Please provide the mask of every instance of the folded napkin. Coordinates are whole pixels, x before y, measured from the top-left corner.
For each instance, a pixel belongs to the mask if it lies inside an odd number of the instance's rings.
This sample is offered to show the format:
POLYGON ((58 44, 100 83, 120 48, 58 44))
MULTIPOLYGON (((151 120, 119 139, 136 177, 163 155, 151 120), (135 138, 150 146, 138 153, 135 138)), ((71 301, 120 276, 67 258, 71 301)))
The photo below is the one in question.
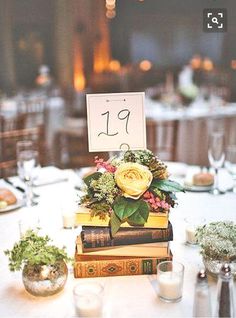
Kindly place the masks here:
POLYGON ((40 169, 37 177, 33 182, 33 186, 40 186, 52 184, 65 181, 68 179, 67 172, 58 168, 51 166, 47 167, 44 167, 40 169))

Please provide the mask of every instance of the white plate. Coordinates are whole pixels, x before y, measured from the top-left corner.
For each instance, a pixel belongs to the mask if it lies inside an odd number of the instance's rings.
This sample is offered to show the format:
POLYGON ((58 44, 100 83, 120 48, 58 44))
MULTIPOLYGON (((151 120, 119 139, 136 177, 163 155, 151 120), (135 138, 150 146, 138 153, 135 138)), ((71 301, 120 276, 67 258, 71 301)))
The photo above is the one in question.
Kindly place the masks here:
POLYGON ((214 185, 206 186, 197 186, 189 184, 184 184, 184 188, 186 191, 199 192, 207 192, 211 190, 213 186, 214 185))
POLYGON ((0 209, 0 213, 5 212, 9 212, 17 209, 23 206, 24 204, 24 200, 22 199, 17 198, 17 202, 15 204, 9 205, 5 208, 0 209))

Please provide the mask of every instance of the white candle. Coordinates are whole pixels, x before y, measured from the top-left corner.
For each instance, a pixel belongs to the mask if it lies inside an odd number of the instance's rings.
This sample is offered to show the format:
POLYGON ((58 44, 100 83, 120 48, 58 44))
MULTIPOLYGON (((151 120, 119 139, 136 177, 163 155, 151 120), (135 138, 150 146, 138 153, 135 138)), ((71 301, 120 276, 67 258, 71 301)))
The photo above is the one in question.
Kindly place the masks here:
POLYGON ((64 214, 62 215, 63 221, 63 227, 66 228, 74 228, 76 225, 76 214, 74 213, 66 213, 68 214, 64 214))
POLYGON ((76 310, 76 314, 80 317, 102 317, 102 301, 101 297, 93 293, 87 293, 85 294, 80 296, 78 300, 76 301, 75 306, 76 310))
POLYGON ((171 272, 163 272, 157 277, 158 281, 159 291, 159 296, 165 299, 170 300, 176 300, 182 297, 182 283, 183 279, 182 275, 174 272, 169 271, 171 272))
POLYGON ((192 225, 190 225, 186 227, 186 241, 191 244, 196 244, 197 242, 195 234, 195 227, 192 225))

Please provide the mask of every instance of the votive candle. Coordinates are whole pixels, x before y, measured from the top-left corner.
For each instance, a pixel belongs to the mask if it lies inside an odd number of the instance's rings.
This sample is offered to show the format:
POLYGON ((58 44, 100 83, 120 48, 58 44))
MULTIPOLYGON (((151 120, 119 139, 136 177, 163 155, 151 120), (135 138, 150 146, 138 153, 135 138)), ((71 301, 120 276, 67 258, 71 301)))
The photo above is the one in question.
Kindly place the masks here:
POLYGON ((168 302, 177 302, 177 301, 181 300, 182 296, 183 280, 184 272, 184 267, 181 263, 169 261, 165 261, 160 263, 159 263, 157 267, 157 279, 158 291, 158 295, 160 299, 168 302))
POLYGON ((94 282, 81 282, 75 286, 73 291, 74 297, 74 303, 76 314, 80 317, 102 317, 103 313, 103 287, 101 284, 94 282))

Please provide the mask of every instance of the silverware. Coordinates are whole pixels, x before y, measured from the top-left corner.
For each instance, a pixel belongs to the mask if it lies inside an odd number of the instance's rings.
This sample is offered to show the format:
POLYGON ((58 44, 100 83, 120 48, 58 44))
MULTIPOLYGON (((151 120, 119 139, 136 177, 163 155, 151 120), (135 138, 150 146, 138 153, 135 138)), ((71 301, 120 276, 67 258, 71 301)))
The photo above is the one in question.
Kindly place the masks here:
MULTIPOLYGON (((27 192, 26 191, 25 189, 19 186, 16 186, 10 179, 6 178, 2 179, 7 183, 9 184, 17 190, 23 193, 27 192)), ((41 196, 33 191, 33 197, 36 198, 40 197, 41 196)))
POLYGON ((6 178, 4 178, 4 181, 9 184, 13 187, 19 191, 23 193, 25 193, 25 189, 19 186, 15 186, 13 182, 6 178))

